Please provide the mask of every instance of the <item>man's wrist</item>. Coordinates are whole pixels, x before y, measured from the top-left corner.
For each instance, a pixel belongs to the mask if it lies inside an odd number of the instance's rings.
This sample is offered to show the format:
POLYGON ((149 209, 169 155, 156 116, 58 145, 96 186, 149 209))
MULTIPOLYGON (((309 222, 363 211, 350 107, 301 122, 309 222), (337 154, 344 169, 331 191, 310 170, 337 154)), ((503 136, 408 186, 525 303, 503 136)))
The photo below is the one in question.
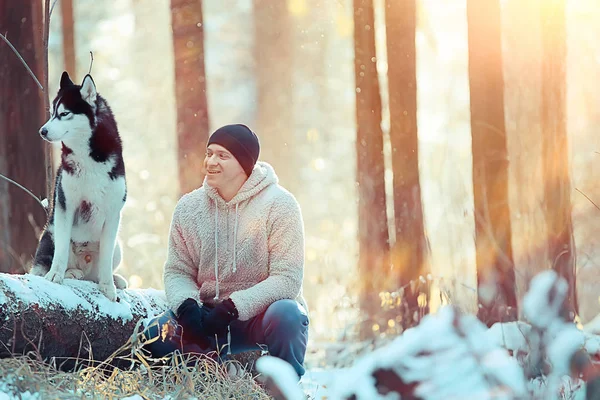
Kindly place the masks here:
POLYGON ((184 314, 191 309, 196 309, 194 308, 200 307, 199 306, 196 300, 192 298, 188 298, 178 307, 177 312, 177 316, 179 317, 183 314, 184 314))
POLYGON ((223 304, 226 308, 231 319, 231 320, 235 320, 239 318, 239 313, 235 304, 230 298, 229 298, 225 300, 224 299, 223 304))

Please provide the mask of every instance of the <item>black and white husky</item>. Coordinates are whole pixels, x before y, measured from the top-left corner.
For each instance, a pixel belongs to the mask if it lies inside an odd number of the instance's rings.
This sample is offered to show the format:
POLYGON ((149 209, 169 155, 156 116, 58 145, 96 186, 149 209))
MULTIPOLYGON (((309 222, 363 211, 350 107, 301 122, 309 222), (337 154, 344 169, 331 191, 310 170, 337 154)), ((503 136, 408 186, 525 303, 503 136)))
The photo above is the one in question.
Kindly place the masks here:
POLYGON ((105 99, 97 93, 95 83, 90 75, 86 75, 81 85, 77 85, 72 82, 67 72, 63 72, 58 93, 53 102, 53 112, 50 118, 41 128, 39 132, 43 139, 53 143, 62 142, 61 164, 57 171, 53 197, 49 211, 49 218, 40 239, 31 271, 34 275, 44 276, 52 282, 60 283, 66 278, 90 280, 98 283, 101 291, 113 302, 117 299, 116 288, 127 288, 127 280, 114 272, 121 260, 121 249, 117 238, 120 222, 120 214, 126 199, 126 183, 121 141, 113 114, 105 99))

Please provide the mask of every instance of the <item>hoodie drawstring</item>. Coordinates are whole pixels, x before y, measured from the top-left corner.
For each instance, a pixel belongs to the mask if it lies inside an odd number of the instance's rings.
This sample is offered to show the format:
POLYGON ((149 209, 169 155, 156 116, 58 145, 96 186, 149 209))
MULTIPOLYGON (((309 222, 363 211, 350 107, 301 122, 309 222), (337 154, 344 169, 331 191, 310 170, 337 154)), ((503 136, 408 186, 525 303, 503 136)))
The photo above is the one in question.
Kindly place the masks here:
POLYGON ((228 347, 227 355, 231 355, 231 336, 230 325, 228 325, 227 340, 227 349, 228 347))
MULTIPOLYGON (((215 260, 214 264, 215 280, 215 295, 214 300, 219 300, 219 288, 218 265, 218 230, 219 208, 216 202, 215 221, 215 230, 214 234, 215 246, 215 260)), ((239 203, 236 203, 235 220, 234 227, 233 242, 233 258, 232 269, 234 273, 237 271, 237 256, 236 252, 237 236, 238 215, 239 209, 239 203)), ((228 325, 227 338, 227 346, 228 348, 227 355, 231 355, 231 336, 230 325, 228 325)))
POLYGON ((234 226, 233 247, 233 272, 235 273, 237 268, 236 261, 236 251, 237 235, 238 215, 238 207, 239 203, 236 203, 235 222, 234 226))
MULTIPOLYGON (((234 231, 233 242, 234 240, 233 249, 233 271, 235 274, 237 268, 236 263, 236 250, 237 236, 238 214, 238 207, 239 203, 236 203, 236 209, 235 218, 234 231)), ((228 325, 227 339, 227 343, 228 347, 227 355, 231 355, 231 336, 230 325, 228 325)))
POLYGON ((215 292, 216 292, 214 299, 214 300, 218 300, 219 298, 219 289, 218 266, 218 222, 219 208, 217 203, 215 202, 216 207, 215 218, 215 236, 214 234, 215 242, 215 257, 214 268, 216 284, 215 292))

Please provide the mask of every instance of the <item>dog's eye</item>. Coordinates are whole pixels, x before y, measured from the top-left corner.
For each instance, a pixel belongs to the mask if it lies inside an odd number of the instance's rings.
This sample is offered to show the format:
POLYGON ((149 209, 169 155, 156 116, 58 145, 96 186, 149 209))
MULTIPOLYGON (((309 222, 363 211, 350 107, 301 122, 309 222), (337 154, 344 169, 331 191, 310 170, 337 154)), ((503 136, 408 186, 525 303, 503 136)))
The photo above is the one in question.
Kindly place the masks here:
POLYGON ((70 112, 62 112, 61 114, 60 112, 60 117, 64 117, 70 114, 70 112))

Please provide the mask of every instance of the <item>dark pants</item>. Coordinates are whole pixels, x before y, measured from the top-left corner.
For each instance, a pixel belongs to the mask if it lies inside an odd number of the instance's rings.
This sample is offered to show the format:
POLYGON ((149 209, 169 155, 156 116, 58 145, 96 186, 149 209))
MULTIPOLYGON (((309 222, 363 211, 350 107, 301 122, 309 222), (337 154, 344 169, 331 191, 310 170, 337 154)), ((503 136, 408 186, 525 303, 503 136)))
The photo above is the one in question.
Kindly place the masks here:
POLYGON ((160 336, 156 341, 145 346, 155 358, 161 357, 177 350, 183 353, 204 353, 217 351, 223 355, 229 351, 234 354, 252 350, 268 350, 269 354, 284 360, 290 363, 300 377, 306 372, 303 365, 307 345, 309 320, 305 310, 295 300, 278 300, 270 305, 265 312, 247 321, 235 321, 230 324, 231 348, 228 348, 227 335, 216 338, 208 338, 210 348, 202 349, 197 344, 188 342, 181 335, 181 327, 177 324, 175 314, 169 310, 150 321, 145 332, 147 341, 160 336))

